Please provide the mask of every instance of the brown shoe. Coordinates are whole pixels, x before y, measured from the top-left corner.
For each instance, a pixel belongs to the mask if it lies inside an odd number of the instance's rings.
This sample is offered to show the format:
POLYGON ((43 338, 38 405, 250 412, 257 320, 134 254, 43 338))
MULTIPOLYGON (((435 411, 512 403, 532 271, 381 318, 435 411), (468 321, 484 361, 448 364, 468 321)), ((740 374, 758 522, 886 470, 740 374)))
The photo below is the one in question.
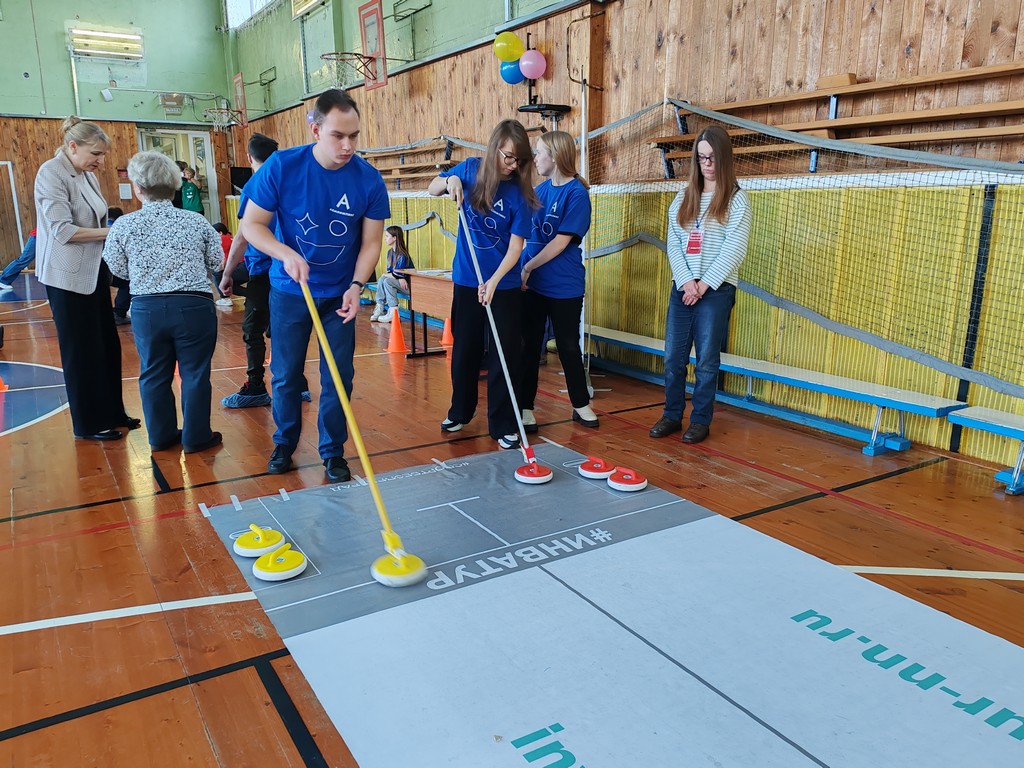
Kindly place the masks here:
POLYGON ((668 417, 662 416, 649 431, 650 438, 662 438, 681 430, 682 426, 680 421, 674 421, 668 417))
POLYGON ((682 442, 689 444, 699 443, 708 437, 709 433, 709 426, 704 424, 691 423, 681 438, 682 442))

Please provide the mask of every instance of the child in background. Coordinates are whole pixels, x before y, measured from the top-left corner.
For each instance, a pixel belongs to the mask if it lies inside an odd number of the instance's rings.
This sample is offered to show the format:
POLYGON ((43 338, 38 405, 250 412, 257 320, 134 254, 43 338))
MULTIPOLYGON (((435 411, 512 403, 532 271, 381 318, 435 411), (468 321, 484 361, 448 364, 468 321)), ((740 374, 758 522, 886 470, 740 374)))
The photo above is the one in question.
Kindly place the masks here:
MULTIPOLYGON (((217 306, 228 307, 233 306, 232 300, 220 287, 224 274, 223 266, 227 259, 232 246, 233 238, 227 226, 219 222, 213 226, 220 236, 220 243, 226 260, 222 264, 222 269, 214 273, 214 281, 220 297, 215 302, 217 306)), ((248 274, 244 263, 239 263, 232 272, 233 293, 241 296, 245 295, 244 285, 248 280, 248 274)))
POLYGON ((201 184, 195 175, 195 171, 191 167, 185 166, 182 171, 181 203, 181 207, 185 210, 196 212, 200 214, 204 214, 204 209, 201 198, 201 184))
POLYGON ((400 226, 390 226, 385 230, 384 241, 388 247, 387 260, 387 271, 378 281, 378 287, 376 296, 377 304, 369 320, 386 323, 391 321, 393 310, 398 308, 398 292, 408 293, 409 289, 408 279, 400 274, 403 270, 413 269, 414 266, 405 243, 404 234, 400 226))

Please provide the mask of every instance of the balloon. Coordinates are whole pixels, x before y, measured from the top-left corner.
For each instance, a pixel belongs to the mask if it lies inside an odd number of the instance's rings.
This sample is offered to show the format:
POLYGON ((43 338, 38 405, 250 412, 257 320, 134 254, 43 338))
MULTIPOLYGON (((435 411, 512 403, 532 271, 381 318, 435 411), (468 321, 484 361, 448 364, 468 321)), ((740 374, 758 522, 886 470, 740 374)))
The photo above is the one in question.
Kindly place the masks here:
POLYGON ((500 66, 500 75, 503 81, 509 84, 514 85, 522 82, 525 78, 520 68, 519 61, 509 61, 507 62, 502 62, 500 66))
POLYGON ((535 49, 532 49, 524 52, 519 60, 519 67, 525 79, 536 79, 542 77, 546 70, 546 61, 543 55, 535 49))
POLYGON ((307 121, 308 124, 312 124, 314 121, 314 110, 310 109, 307 113, 306 117, 307 121))
POLYGON ((494 41, 494 52, 498 59, 504 62, 513 62, 518 60, 524 52, 525 48, 522 42, 514 33, 506 31, 499 34, 494 41))

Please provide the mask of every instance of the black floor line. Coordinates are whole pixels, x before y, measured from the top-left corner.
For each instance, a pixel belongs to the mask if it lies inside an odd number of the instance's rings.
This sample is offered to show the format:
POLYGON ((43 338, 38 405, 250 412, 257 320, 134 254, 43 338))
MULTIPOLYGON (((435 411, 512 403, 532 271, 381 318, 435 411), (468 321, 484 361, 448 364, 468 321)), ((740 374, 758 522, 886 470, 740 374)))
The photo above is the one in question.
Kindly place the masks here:
POLYGON ((737 701, 716 687, 632 628, 551 572, 550 568, 538 566, 545 573, 572 593, 673 665, 711 692, 784 742, 821 768, 830 767, 797 743, 756 715, 737 701))
MULTIPOLYGON (((914 471, 949 460, 948 458, 940 456, 931 458, 917 464, 905 467, 848 484, 834 487, 829 490, 840 493, 853 489, 871 484, 914 471)), ((816 492, 746 513, 730 517, 733 521, 743 521, 764 514, 801 504, 808 501, 826 497, 826 492, 816 492)))
POLYGON ((163 474, 155 458, 151 456, 151 462, 154 479, 160 490, 159 493, 166 493, 172 490, 166 478, 163 474))
POLYGON ((173 690, 249 668, 257 667, 261 664, 268 664, 272 660, 290 655, 287 649, 283 648, 262 655, 238 661, 234 663, 125 694, 0 731, 0 742, 114 708, 173 690))
POLYGON ((270 661, 264 660, 256 663, 255 668, 293 742, 305 766, 314 768, 328 764, 288 692, 270 661))
POLYGON ((808 501, 826 497, 828 495, 820 491, 811 494, 796 498, 750 512, 730 517, 733 521, 741 521, 761 515, 804 503, 808 501))

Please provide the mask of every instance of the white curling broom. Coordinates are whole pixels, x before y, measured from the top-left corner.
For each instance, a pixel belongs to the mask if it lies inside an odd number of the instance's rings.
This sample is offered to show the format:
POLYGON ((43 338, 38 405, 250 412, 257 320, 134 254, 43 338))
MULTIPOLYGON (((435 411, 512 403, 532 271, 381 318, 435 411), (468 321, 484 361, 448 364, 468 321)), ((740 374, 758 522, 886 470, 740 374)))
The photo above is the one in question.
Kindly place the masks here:
MULTIPOLYGON (((551 469, 539 464, 532 448, 529 444, 516 397, 514 387, 503 351, 490 303, 485 303, 484 307, 492 333, 492 337, 507 385, 521 441, 521 448, 527 463, 516 469, 515 480, 527 484, 543 484, 551 481, 553 477, 551 469)), ((479 284, 483 285, 484 281, 475 248, 463 209, 459 206, 459 219, 468 244, 471 257, 479 284)))

